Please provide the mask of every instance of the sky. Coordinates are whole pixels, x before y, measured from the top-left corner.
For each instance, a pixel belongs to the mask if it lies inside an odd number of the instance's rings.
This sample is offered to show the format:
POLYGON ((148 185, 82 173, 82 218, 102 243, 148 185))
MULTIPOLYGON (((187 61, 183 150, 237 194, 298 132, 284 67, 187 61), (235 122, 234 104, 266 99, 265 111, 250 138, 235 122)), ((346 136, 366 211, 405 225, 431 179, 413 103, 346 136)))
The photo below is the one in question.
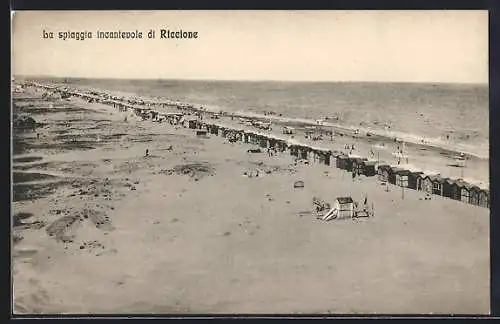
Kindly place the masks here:
POLYGON ((464 83, 488 83, 488 11, 445 11, 142 11, 57 11, 15 12, 12 19, 12 75, 103 78, 203 79, 240 80, 338 81, 464 83), (143 39, 96 39, 96 31, 143 31, 143 39), (159 29, 198 32, 198 39, 159 39, 159 29), (91 31, 94 38, 83 40, 64 40, 56 38, 59 31, 91 31), (44 39, 42 35, 44 30, 55 34, 53 39, 44 39), (147 33, 151 29, 156 30, 156 39, 147 39, 147 33))

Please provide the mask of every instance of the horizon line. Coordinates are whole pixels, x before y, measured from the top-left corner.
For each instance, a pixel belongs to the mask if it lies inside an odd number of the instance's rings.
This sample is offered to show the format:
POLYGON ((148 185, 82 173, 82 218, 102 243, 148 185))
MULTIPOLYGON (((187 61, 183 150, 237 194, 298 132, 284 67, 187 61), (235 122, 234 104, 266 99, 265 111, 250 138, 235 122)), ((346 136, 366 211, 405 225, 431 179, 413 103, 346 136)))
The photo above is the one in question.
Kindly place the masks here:
POLYGON ((440 81, 397 81, 375 80, 309 80, 311 79, 303 80, 291 80, 269 79, 231 79, 219 78, 221 79, 213 78, 190 78, 146 77, 100 77, 78 76, 66 76, 44 75, 12 75, 10 79, 23 78, 42 78, 65 79, 101 80, 127 80, 150 81, 199 81, 232 82, 278 82, 301 83, 382 83, 405 84, 443 84, 466 85, 489 85, 489 82, 462 82, 440 81))

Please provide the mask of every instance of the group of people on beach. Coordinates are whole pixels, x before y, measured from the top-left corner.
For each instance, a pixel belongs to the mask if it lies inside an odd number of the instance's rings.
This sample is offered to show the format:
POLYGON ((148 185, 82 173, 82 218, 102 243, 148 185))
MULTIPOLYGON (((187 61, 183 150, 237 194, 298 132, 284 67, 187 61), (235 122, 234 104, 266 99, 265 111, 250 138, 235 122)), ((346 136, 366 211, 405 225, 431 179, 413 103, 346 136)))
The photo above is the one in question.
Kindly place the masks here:
POLYGON ((269 157, 271 157, 277 155, 277 149, 274 147, 271 147, 267 148, 267 153, 269 157))
POLYGON ((353 144, 346 144, 345 143, 344 148, 348 154, 352 154, 352 153, 355 149, 355 145, 353 144))

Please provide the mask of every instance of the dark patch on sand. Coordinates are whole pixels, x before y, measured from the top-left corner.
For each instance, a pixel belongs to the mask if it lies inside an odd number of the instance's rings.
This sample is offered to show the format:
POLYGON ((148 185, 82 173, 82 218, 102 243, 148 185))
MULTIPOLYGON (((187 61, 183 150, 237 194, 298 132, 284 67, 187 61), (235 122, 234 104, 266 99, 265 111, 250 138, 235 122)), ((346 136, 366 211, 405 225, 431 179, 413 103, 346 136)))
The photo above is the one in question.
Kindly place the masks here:
POLYGON ((29 107, 29 108, 22 109, 32 114, 38 114, 36 115, 45 114, 61 113, 76 112, 84 112, 88 110, 86 109, 75 107, 41 107, 33 108, 29 107))
POLYGON ((30 172, 13 172, 13 181, 15 184, 20 183, 35 181, 42 180, 49 180, 59 178, 57 177, 49 174, 30 172))
POLYGON ((21 154, 25 152, 29 149, 29 146, 25 139, 14 135, 12 145, 13 154, 16 155, 21 154))
POLYGON ((34 156, 29 156, 27 157, 23 157, 13 158, 13 162, 16 163, 25 163, 37 161, 44 159, 42 157, 34 156))
POLYGON ((55 164, 56 163, 46 162, 42 162, 44 163, 39 163, 24 165, 14 165, 12 169, 22 171, 26 170, 35 169, 45 168, 51 165, 55 164))
POLYGON ((33 217, 33 214, 31 213, 20 212, 13 215, 13 225, 14 227, 23 225, 26 224, 22 221, 24 220, 33 217))
POLYGON ((64 186, 68 184, 66 180, 52 182, 32 184, 14 184, 13 189, 13 202, 39 199, 54 193, 58 188, 64 186))
POLYGON ((81 220, 77 214, 72 216, 64 216, 51 223, 51 225, 47 227, 46 231, 49 236, 54 237, 58 240, 68 241, 67 233, 70 231, 73 226, 78 225, 81 220))
POLYGON ((81 140, 83 141, 72 141, 60 143, 54 143, 32 144, 28 144, 28 148, 33 149, 41 149, 62 150, 89 150, 97 148, 91 144, 97 143, 93 141, 85 141, 81 140))
POLYGON ((197 181, 202 178, 206 176, 210 176, 215 174, 216 170, 212 164, 205 162, 197 162, 195 163, 189 163, 180 165, 176 165, 174 168, 160 171, 162 173, 168 175, 174 175, 172 174, 181 175, 187 175, 197 181))

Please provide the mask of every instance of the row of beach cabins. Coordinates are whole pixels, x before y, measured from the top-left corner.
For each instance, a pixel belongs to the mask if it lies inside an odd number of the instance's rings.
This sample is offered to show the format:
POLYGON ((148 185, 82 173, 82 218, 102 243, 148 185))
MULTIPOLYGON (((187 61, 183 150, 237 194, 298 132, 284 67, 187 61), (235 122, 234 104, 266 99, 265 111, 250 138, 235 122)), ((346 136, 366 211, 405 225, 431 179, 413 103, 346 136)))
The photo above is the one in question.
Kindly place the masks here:
POLYGON ((149 106, 156 104, 163 106, 173 106, 184 111, 190 106, 173 103, 147 103, 129 99, 125 103, 118 98, 96 93, 89 94, 71 91, 55 87, 37 84, 31 84, 49 91, 57 92, 95 102, 111 105, 121 111, 131 111, 144 120, 166 121, 173 125, 178 125, 195 130, 197 136, 206 136, 210 134, 226 138, 231 142, 242 142, 256 145, 264 149, 273 148, 281 152, 287 151, 299 160, 333 166, 342 170, 369 177, 377 177, 380 181, 397 186, 420 191, 429 195, 436 195, 478 206, 488 208, 490 207, 490 195, 489 190, 480 188, 461 179, 453 179, 442 177, 438 175, 429 175, 419 171, 412 171, 396 166, 392 166, 381 161, 369 160, 365 158, 350 156, 342 152, 311 146, 297 142, 291 139, 284 139, 273 135, 250 130, 245 130, 218 123, 204 121, 184 113, 164 113, 155 111, 148 107, 137 107, 137 103, 149 106))

